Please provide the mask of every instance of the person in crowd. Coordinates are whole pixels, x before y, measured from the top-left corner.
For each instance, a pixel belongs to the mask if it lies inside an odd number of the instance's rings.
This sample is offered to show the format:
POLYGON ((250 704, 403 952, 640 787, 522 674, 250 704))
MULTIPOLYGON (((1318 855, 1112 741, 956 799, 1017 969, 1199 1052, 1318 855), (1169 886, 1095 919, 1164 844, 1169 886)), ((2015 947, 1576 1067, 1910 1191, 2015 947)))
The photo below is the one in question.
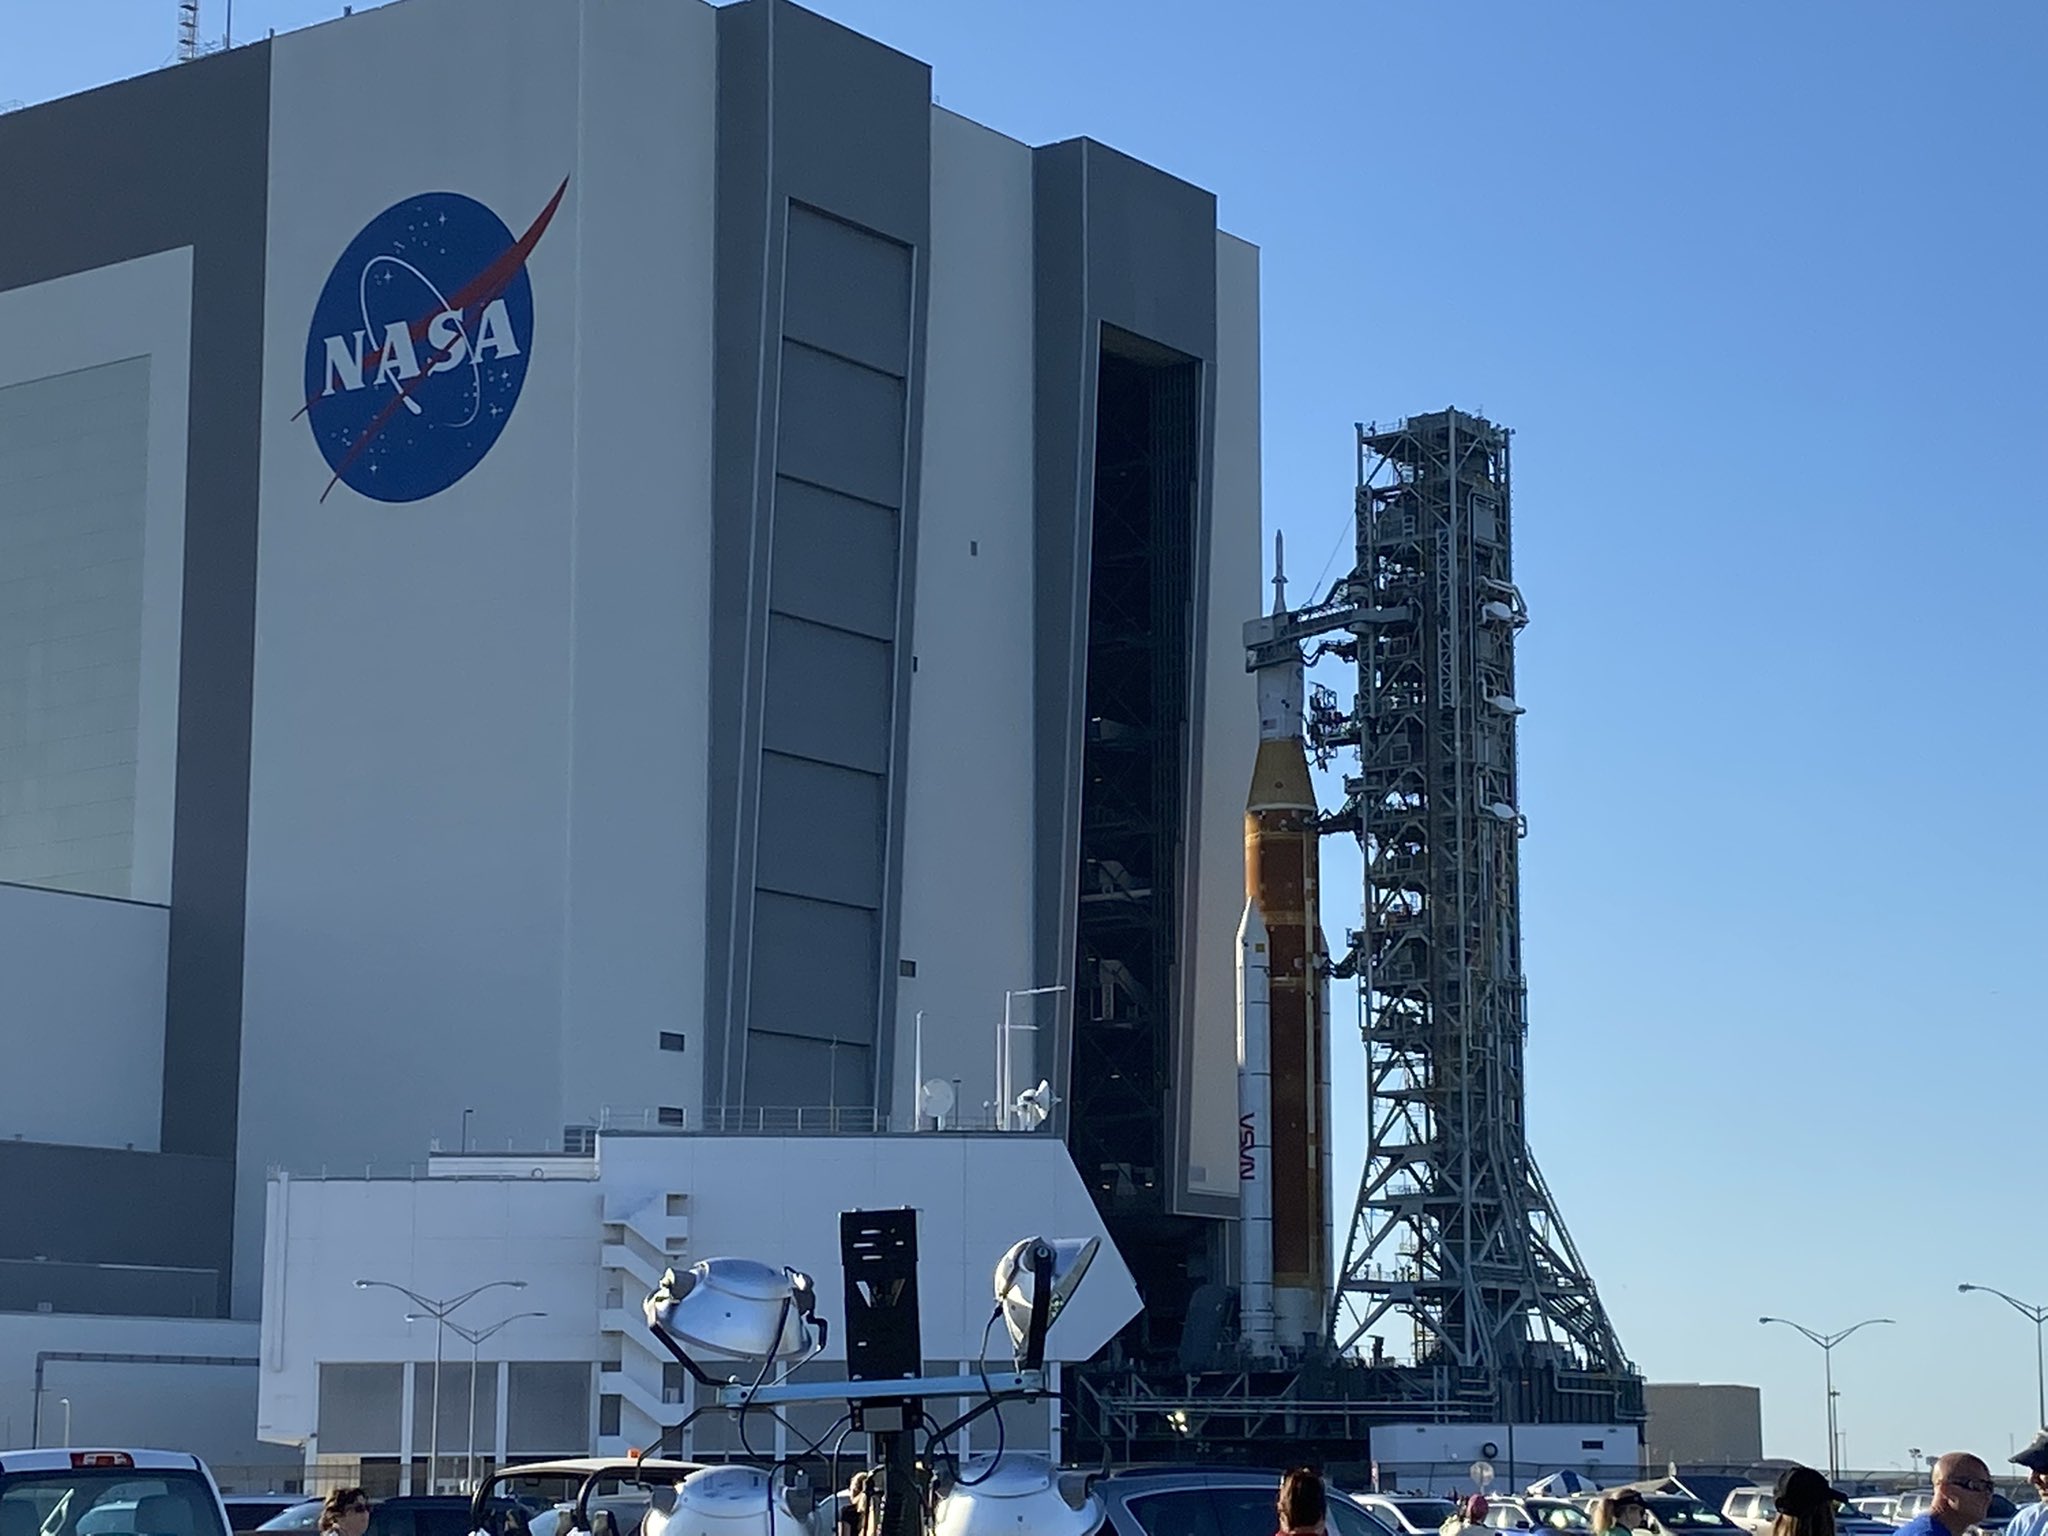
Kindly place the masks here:
POLYGON ((1327 1502, 1324 1482, 1319 1472, 1311 1467, 1301 1466, 1288 1471, 1281 1481, 1277 1503, 1277 1536, 1327 1536, 1327 1502))
POLYGON ((363 1536, 368 1526, 372 1507, 366 1492, 360 1486, 336 1489, 325 1498, 318 1520, 318 1529, 322 1536, 363 1536))
POLYGON ((1836 1536, 1835 1514, 1837 1507, 1847 1503, 1847 1496, 1831 1486, 1825 1476, 1811 1468, 1794 1464, 1779 1475, 1774 1488, 1774 1502, 1777 1512, 1770 1536, 1836 1536))
POLYGON ((1934 1500, 1931 1509, 1899 1528, 1895 1536, 1962 1536, 1987 1514, 1995 1487, 1984 1460, 1967 1452, 1952 1452, 1942 1455, 1935 1464, 1933 1479, 1934 1500))
POLYGON ((1440 1526, 1440 1536, 1466 1536, 1470 1532, 1486 1530, 1485 1517, 1490 1506, 1483 1494, 1475 1493, 1458 1501, 1453 1511, 1440 1526))
POLYGON ((1648 1507, 1641 1492, 1633 1488, 1625 1488, 1596 1500, 1592 1515, 1592 1529, 1596 1536, 1606 1536, 1613 1531, 1632 1532, 1642 1529, 1648 1521, 1648 1507))
POLYGON ((2043 1429, 2026 1448, 2010 1459, 2027 1470, 2030 1482, 2037 1496, 2037 1502, 2022 1507, 2006 1528, 2008 1536, 2048 1536, 2048 1429, 2043 1429))

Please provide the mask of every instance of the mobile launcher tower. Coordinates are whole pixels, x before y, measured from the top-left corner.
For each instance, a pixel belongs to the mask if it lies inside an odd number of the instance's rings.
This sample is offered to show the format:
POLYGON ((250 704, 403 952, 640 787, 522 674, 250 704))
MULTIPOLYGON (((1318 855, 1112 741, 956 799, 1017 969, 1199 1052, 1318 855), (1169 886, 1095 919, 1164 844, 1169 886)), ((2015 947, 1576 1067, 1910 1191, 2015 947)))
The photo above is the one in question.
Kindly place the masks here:
POLYGON ((1412 1323, 1414 1368, 1429 1375, 1433 1396, 1508 1421, 1622 1422, 1640 1417, 1640 1386, 1539 1172, 1525 1135, 1526 985, 1522 967, 1518 846, 1526 827, 1517 799, 1515 641, 1528 613, 1513 579, 1509 431, 1481 418, 1450 410, 1358 430, 1357 563, 1343 597, 1367 622, 1348 625, 1356 652, 1357 698, 1348 717, 1326 696, 1311 700, 1309 732, 1316 751, 1356 747, 1362 770, 1323 830, 1355 834, 1364 854, 1364 924, 1332 974, 1357 977, 1367 1065, 1367 1149, 1332 1312, 1332 1344, 1347 1353, 1395 1313, 1412 1323))
POLYGON ((1247 823, 1247 908, 1239 937, 1244 1203, 1237 1369, 1144 1383, 1145 1402, 1108 1403, 1126 1453, 1154 1453, 1141 1405, 1206 1454, 1318 1452, 1332 1466, 1358 1458, 1375 1425, 1420 1421, 1539 1425, 1640 1423, 1643 1391, 1539 1173, 1525 1134, 1526 989, 1522 967, 1518 848, 1526 827, 1517 797, 1515 643, 1528 614, 1512 573, 1509 431, 1477 416, 1449 410, 1358 430, 1356 566, 1321 603, 1288 611, 1281 581, 1273 613, 1246 625, 1247 667, 1259 676, 1262 741, 1247 823), (1327 986, 1356 977, 1367 1066, 1365 1162, 1332 1292, 1302 1298, 1303 1268, 1328 1276, 1322 1248, 1333 1225, 1327 1180, 1327 986), (1364 854, 1363 924, 1334 963, 1325 957, 1315 909, 1317 835, 1355 835, 1364 854), (1307 788, 1307 756, 1326 763, 1344 749, 1358 754, 1342 808, 1319 817, 1307 788), (1358 691, 1348 711, 1328 687, 1302 692, 1306 666, 1331 653, 1356 664, 1358 691))

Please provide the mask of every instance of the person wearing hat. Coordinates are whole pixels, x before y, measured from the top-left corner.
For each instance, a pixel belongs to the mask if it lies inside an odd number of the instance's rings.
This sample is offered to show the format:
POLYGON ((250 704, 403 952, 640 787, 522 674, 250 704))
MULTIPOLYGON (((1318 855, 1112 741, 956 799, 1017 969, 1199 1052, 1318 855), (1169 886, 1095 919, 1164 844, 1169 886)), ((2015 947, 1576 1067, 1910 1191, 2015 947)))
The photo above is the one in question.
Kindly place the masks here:
POLYGON ((1821 1473, 1805 1466, 1793 1465, 1780 1474, 1774 1489, 1774 1504, 1777 1512, 1770 1536, 1835 1536, 1835 1515, 1837 1507, 1847 1503, 1847 1495, 1832 1487, 1821 1473))
POLYGON ((1949 1452, 1937 1459, 1933 1475, 1933 1507, 1898 1529, 1896 1536, 1962 1536, 1987 1514, 1995 1488, 1984 1460, 1970 1453, 1949 1452))
POLYGON ((1458 1501, 1451 1515, 1444 1520, 1439 1528, 1440 1536, 1461 1536, 1464 1532, 1486 1531, 1485 1517, 1490 1505, 1483 1494, 1475 1493, 1458 1501))
MULTIPOLYGON (((2030 1482, 2040 1501, 2048 1501, 2048 1428, 2036 1435, 2030 1445, 2009 1459, 2028 1470, 2030 1482)), ((2005 1529, 2013 1536, 2048 1536, 2048 1502, 2037 1502, 2020 1509, 2005 1529)))
POLYGON ((1640 1530, 1647 1524, 1649 1511, 1641 1491, 1631 1486, 1596 1500, 1592 1517, 1592 1529, 1596 1536, 1606 1536, 1615 1530, 1630 1533, 1640 1530))

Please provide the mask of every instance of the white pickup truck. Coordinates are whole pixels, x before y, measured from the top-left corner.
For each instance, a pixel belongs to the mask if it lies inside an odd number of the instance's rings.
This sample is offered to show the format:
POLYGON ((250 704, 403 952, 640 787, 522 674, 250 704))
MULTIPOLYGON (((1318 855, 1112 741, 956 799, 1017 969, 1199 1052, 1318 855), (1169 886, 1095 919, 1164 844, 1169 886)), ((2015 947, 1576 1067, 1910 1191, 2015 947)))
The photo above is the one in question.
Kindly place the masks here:
POLYGON ((0 1450, 0 1536, 230 1536, 229 1522, 216 1484, 206 1464, 188 1453, 122 1449, 0 1450))

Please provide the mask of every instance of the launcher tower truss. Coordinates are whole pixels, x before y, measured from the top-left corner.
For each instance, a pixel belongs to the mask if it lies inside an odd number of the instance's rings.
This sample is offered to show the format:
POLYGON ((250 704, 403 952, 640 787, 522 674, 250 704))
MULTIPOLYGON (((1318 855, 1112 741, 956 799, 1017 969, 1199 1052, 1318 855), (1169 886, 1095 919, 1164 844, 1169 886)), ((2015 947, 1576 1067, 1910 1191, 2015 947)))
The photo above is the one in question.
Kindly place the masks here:
POLYGON ((1517 797, 1515 641, 1528 616, 1512 572, 1509 431, 1453 409, 1358 431, 1357 562, 1345 597, 1373 622, 1355 624, 1359 695, 1348 717, 1325 695, 1310 725, 1319 747, 1356 746, 1362 771, 1325 830, 1354 832, 1364 849, 1364 925, 1337 973, 1357 975, 1368 1084, 1366 1157, 1332 1312, 1332 1342, 1347 1355, 1399 1316, 1411 1323, 1414 1364, 1439 1370, 1453 1396, 1492 1400, 1504 1415, 1527 1411, 1575 1384, 1619 1409, 1635 1377, 1528 1148, 1524 1121, 1526 994, 1521 958, 1518 843, 1526 828, 1517 797))

